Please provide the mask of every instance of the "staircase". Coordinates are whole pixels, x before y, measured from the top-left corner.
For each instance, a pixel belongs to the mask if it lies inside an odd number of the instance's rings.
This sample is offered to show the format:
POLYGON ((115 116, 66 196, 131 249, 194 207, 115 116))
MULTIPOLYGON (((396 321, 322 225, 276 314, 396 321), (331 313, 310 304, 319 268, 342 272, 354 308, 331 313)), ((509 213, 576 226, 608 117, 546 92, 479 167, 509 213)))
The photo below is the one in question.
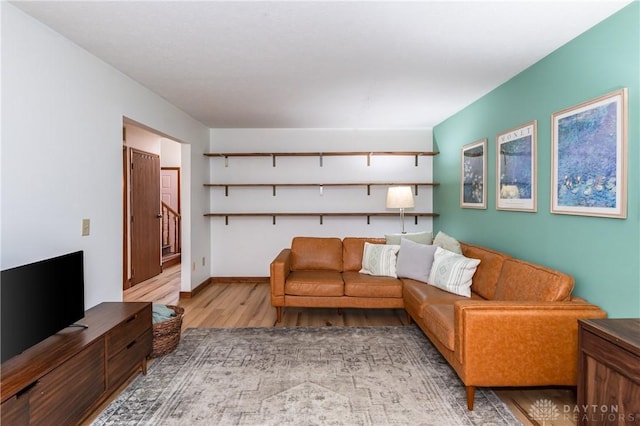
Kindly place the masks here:
POLYGON ((164 202, 161 202, 162 216, 162 239, 161 243, 162 251, 162 266, 164 267, 181 263, 181 249, 180 245, 181 241, 181 237, 180 233, 181 227, 181 215, 164 202))

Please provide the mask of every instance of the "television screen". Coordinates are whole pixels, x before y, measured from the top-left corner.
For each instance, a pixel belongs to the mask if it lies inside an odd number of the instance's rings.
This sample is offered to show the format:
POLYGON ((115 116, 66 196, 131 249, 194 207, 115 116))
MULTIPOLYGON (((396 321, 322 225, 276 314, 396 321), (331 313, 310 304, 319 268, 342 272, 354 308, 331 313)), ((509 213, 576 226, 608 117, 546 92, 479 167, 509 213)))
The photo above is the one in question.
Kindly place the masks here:
POLYGON ((78 251, 64 255, 1 271, 0 284, 0 339, 1 363, 41 341, 67 327, 84 317, 84 278, 83 251, 78 251))

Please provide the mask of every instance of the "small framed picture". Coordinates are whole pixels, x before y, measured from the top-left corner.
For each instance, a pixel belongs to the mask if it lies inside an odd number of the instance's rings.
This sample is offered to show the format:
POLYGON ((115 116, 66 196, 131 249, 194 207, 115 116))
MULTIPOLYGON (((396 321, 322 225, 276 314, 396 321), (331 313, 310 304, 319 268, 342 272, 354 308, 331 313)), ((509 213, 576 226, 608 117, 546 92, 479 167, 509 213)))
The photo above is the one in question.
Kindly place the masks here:
POLYGON ((561 111, 552 114, 552 170, 551 213, 618 218, 623 219, 627 217, 626 183, 627 179, 627 89, 624 88, 561 111))
POLYGON ((486 154, 487 148, 487 139, 485 138, 462 147, 461 156, 461 194, 460 204, 462 208, 467 208, 486 209, 486 187, 487 165, 487 158, 486 154))
POLYGON ((501 210, 510 210, 532 212, 537 212, 537 121, 535 120, 508 130, 496 136, 496 151, 497 155, 496 162, 496 209, 501 210))

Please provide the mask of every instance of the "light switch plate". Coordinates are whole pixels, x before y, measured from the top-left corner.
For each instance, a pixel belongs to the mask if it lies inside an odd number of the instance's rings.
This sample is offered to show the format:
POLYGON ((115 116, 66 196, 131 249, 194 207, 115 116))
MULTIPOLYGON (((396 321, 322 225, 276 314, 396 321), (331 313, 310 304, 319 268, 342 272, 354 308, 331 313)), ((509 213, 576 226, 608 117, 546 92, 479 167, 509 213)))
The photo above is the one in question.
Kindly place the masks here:
POLYGON ((90 219, 86 218, 82 220, 82 236, 86 236, 90 235, 90 219))

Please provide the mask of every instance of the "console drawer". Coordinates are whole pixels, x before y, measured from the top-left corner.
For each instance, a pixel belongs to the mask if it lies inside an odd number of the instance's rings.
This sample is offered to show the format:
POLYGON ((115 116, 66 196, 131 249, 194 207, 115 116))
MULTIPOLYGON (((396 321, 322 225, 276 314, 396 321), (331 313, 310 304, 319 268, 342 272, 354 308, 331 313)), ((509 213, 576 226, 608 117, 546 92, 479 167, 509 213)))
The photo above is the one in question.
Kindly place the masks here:
POLYGON ((151 305, 146 309, 144 309, 128 318, 113 329, 107 334, 107 357, 110 358, 114 356, 129 345, 134 340, 144 332, 152 327, 152 314, 151 305))
POLYGON ((153 335, 152 329, 149 327, 146 331, 129 342, 127 346, 113 357, 109 359, 107 367, 108 371, 107 375, 108 379, 108 388, 119 385, 124 378, 128 377, 133 370, 145 366, 146 358, 150 353, 152 349, 153 335))
POLYGON ((104 340, 99 339, 71 359, 41 378, 29 392, 30 412, 30 424, 56 425, 74 424, 80 421, 95 401, 99 400, 106 390, 104 378, 104 340))

